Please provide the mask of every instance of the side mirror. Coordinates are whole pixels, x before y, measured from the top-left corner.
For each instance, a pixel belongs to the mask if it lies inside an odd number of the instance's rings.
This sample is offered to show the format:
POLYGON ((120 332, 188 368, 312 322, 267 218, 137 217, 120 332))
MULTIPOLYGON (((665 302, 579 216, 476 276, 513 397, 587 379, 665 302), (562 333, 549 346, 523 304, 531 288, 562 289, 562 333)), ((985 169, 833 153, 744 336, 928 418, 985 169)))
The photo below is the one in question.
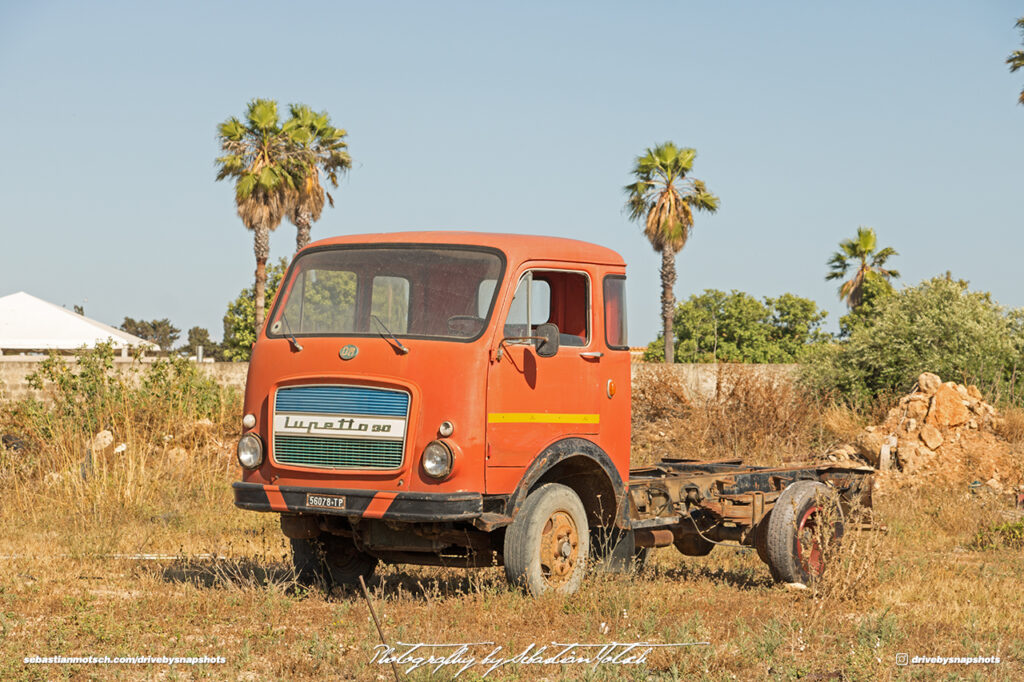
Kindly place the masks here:
POLYGON ((552 323, 545 323, 537 326, 534 333, 535 339, 534 343, 536 352, 539 357, 552 357, 556 355, 559 349, 559 330, 556 324, 552 323))

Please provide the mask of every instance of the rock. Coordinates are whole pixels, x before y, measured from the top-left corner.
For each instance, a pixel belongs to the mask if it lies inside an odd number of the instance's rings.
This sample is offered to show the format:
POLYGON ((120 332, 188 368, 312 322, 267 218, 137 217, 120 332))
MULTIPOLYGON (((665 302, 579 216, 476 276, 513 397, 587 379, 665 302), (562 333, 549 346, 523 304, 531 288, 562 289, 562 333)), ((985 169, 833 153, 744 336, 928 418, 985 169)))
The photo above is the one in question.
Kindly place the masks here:
POLYGON ((857 447, 848 444, 844 444, 837 447, 833 448, 826 453, 830 458, 843 459, 848 459, 858 454, 859 451, 857 447))
POLYGON ((178 466, 182 466, 186 464, 188 459, 188 453, 184 448, 175 446, 169 449, 166 454, 169 461, 178 466))
POLYGON ((942 385, 941 378, 935 374, 926 372, 919 375, 918 382, 919 391, 929 395, 933 393, 942 385))
POLYGON ((114 440, 112 433, 108 430, 102 430, 95 435, 91 442, 90 448, 94 453, 98 453, 102 452, 112 445, 114 440))
POLYGON ((866 426, 864 430, 868 433, 874 433, 877 427, 873 426, 866 426))
POLYGON ((960 396, 964 399, 969 399, 970 396, 966 387, 962 385, 958 384, 954 384, 953 388, 955 389, 960 396))
POLYGON ((881 434, 871 432, 867 432, 859 437, 855 444, 860 455, 870 464, 874 467, 878 468, 882 448, 886 443, 886 437, 881 434))
POLYGON ((807 586, 803 583, 799 583, 793 582, 795 583, 785 583, 785 587, 790 590, 806 590, 807 586))
POLYGON ((970 397, 978 401, 984 400, 980 391, 976 385, 969 385, 967 388, 967 392, 970 397))
POLYGON ((121 443, 115 447, 113 451, 115 454, 119 454, 125 452, 127 449, 127 444, 125 443, 121 443))
POLYGON ((927 423, 937 426, 958 426, 967 422, 970 418, 970 412, 964 405, 962 399, 955 389, 948 385, 944 384, 937 388, 932 398, 926 419, 927 423))
POLYGON ((985 485, 997 492, 1001 493, 1003 490, 1003 486, 999 480, 994 477, 986 481, 985 485))
POLYGON ((906 432, 911 433, 916 431, 918 423, 916 418, 908 418, 904 424, 904 428, 906 432))
POLYGON ((922 427, 920 434, 920 439, 929 449, 934 450, 941 446, 944 440, 940 431, 934 426, 930 424, 927 424, 922 427))
POLYGON ((202 419, 198 420, 194 423, 194 427, 209 428, 213 426, 213 422, 207 418, 202 419))
POLYGON ((906 416, 919 421, 924 419, 927 413, 929 404, 929 398, 921 394, 914 394, 908 402, 906 408, 906 416))

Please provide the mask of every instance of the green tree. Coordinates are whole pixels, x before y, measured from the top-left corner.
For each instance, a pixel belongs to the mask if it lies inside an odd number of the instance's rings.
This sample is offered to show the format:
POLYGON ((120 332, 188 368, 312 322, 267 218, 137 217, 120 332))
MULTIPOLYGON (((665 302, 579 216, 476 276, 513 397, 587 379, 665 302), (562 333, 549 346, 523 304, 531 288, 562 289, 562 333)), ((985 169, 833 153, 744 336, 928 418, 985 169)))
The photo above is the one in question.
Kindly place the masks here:
MULTIPOLYGON (((678 342, 675 348, 675 360, 682 362, 727 362, 782 363, 794 362, 808 345, 826 340, 830 337, 820 330, 827 313, 819 310, 813 301, 788 293, 761 301, 746 293, 734 290, 728 294, 719 290, 709 289, 677 305, 674 318, 674 332, 678 342)), ((661 361, 664 357, 664 344, 660 336, 645 352, 645 361, 661 361)))
POLYGON ((326 201, 333 208, 334 198, 324 188, 320 181, 321 169, 330 184, 337 189, 339 175, 349 170, 352 164, 345 140, 347 133, 344 129, 333 127, 327 112, 316 113, 306 105, 290 105, 290 118, 284 125, 285 130, 303 153, 304 177, 289 194, 287 216, 297 229, 296 252, 310 243, 311 224, 319 219, 326 201))
POLYGON ((632 172, 636 181, 625 187, 628 196, 626 206, 631 220, 644 223, 644 233, 654 249, 662 255, 661 265, 663 341, 666 350, 665 363, 673 363, 673 318, 675 306, 674 288, 676 277, 675 256, 685 246, 693 226, 693 211, 698 210, 714 213, 719 208, 719 199, 708 191, 703 181, 689 177, 696 155, 696 150, 689 148, 679 148, 671 141, 646 150, 645 154, 636 158, 632 172))
POLYGON ((985 393, 998 399, 1020 401, 1021 395, 1017 376, 1024 367, 1024 310, 1006 310, 993 301, 989 293, 969 291, 967 282, 946 276, 925 281, 915 287, 905 289, 879 300, 875 314, 853 328, 847 340, 820 349, 807 357, 803 369, 805 382, 823 393, 836 393, 853 403, 866 403, 882 392, 895 391, 903 393, 910 389, 922 371, 938 373, 943 379, 977 384, 985 393))
POLYGON ((180 329, 173 326, 169 319, 165 318, 158 320, 146 321, 125 317, 120 327, 123 331, 156 344, 164 351, 170 351, 180 335, 180 329))
POLYGON ((258 331, 263 322, 266 293, 266 262, 269 257, 270 232, 278 227, 288 207, 290 192, 294 192, 303 180, 307 167, 307 154, 281 125, 275 100, 254 99, 247 106, 244 122, 232 116, 218 126, 218 138, 223 154, 215 160, 218 166, 217 181, 229 178, 235 179, 235 197, 237 212, 246 228, 253 231, 256 266, 254 289, 254 330, 258 331))
MULTIPOLYGON (((1009 66, 1011 73, 1014 73, 1019 70, 1024 68, 1024 51, 1020 50, 1016 50, 1007 58, 1006 62, 1009 66)), ((1022 38, 1024 38, 1024 16, 1016 21, 1016 27, 1021 30, 1022 38)), ((1019 98, 1019 103, 1024 104, 1024 89, 1022 89, 1019 98)))
MULTIPOLYGON (((224 334, 220 351, 222 360, 236 362, 249 360, 252 346, 256 339, 257 329, 254 323, 255 315, 255 305, 254 286, 241 291, 236 299, 229 302, 223 321, 224 334)), ((275 264, 271 264, 267 269, 266 294, 269 300, 273 300, 287 267, 287 262, 282 258, 275 264)))
POLYGON ((187 333, 187 343, 179 349, 190 356, 198 356, 198 349, 202 346, 204 358, 218 359, 219 353, 219 345, 211 339, 209 331, 205 328, 196 326, 189 329, 187 333))
POLYGON ((869 279, 879 279, 888 285, 890 278, 899 278, 899 271, 883 268, 889 258, 898 254, 893 248, 887 247, 877 250, 877 238, 874 229, 867 227, 858 227, 856 238, 840 241, 840 251, 834 253, 827 263, 831 269, 826 276, 826 280, 844 279, 852 265, 856 265, 856 270, 851 278, 843 282, 839 288, 839 295, 850 308, 856 308, 862 304, 865 281, 869 279))

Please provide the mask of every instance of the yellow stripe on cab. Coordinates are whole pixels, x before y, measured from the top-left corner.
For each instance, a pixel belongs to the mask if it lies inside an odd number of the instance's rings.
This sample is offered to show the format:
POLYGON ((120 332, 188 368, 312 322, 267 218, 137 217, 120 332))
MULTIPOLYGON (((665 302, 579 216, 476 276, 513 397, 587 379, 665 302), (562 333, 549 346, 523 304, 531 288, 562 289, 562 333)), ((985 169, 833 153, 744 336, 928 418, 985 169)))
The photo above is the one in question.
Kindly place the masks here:
POLYGON ((556 424, 599 424, 599 414, 550 413, 488 413, 488 423, 533 423, 556 424))

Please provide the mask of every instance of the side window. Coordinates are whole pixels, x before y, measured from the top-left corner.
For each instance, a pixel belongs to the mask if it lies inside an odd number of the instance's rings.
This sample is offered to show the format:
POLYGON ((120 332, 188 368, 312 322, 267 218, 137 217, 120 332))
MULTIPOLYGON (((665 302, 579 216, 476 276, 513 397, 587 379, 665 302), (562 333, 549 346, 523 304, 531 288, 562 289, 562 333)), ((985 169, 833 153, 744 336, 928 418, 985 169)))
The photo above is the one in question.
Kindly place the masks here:
POLYGON ((538 325, 545 323, 553 323, 559 328, 560 345, 582 347, 589 343, 590 295, 588 278, 584 273, 548 270, 536 270, 528 273, 521 279, 506 321, 505 336, 531 336, 538 325), (527 309, 529 309, 529 324, 527 324, 527 309))
MULTIPOLYGON (((533 330, 539 325, 547 321, 550 310, 550 288, 547 282, 534 279, 532 273, 528 273, 520 281, 518 286, 505 323, 504 332, 505 337, 523 337, 532 335, 533 330)), ((520 343, 529 343, 527 340, 520 343)))
POLYGON ((605 277, 603 283, 605 330, 605 337, 607 346, 612 349, 628 349, 625 286, 625 276, 611 275, 605 277))
POLYGON ((371 301, 371 313, 379 318, 390 331, 396 334, 404 334, 408 331, 409 305, 409 281, 403 277, 375 276, 373 282, 371 301))

